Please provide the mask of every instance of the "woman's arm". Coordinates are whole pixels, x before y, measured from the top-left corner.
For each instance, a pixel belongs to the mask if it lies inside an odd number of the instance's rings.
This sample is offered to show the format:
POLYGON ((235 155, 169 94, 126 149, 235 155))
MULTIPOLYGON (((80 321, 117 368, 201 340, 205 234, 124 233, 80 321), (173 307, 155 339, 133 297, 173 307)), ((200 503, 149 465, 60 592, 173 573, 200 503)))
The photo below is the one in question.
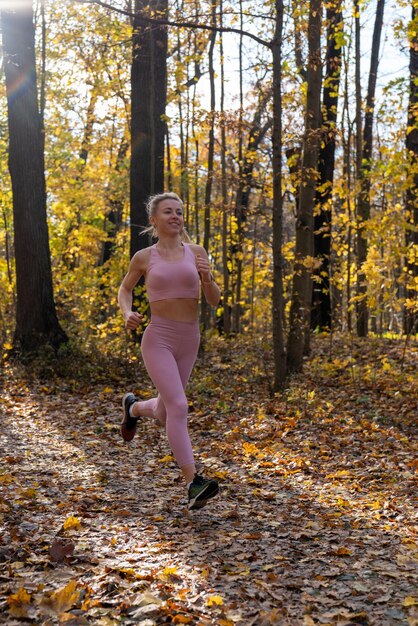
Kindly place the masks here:
POLYGON ((139 279, 144 273, 145 250, 141 250, 133 256, 127 273, 124 278, 119 288, 118 295, 118 301, 125 323, 126 328, 133 330, 137 328, 142 321, 142 317, 139 313, 132 311, 132 292, 139 279))
POLYGON ((193 246, 196 259, 196 266, 200 276, 203 292, 208 303, 212 306, 217 306, 220 300, 220 290, 217 284, 215 283, 214 278, 210 270, 210 264, 206 250, 202 247, 197 245, 193 246))

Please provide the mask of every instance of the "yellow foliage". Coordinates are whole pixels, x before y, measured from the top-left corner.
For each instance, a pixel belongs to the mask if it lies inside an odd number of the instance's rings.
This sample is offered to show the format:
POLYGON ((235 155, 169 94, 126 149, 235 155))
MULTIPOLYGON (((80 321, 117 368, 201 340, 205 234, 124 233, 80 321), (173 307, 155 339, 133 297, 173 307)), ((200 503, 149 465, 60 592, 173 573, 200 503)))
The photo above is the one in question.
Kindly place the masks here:
POLYGON ((77 581, 71 580, 66 586, 52 593, 48 596, 42 599, 41 604, 53 612, 59 614, 64 613, 70 609, 78 600, 80 593, 77 589, 77 581))
POLYGON ((7 598, 7 602, 9 606, 9 613, 13 616, 18 618, 20 617, 24 618, 28 616, 27 612, 29 605, 31 601, 31 597, 29 593, 23 588, 19 588, 18 592, 11 595, 7 598))
POLYGON ((222 597, 218 595, 214 595, 209 597, 206 604, 210 607, 214 605, 223 605, 224 603, 222 597))
POLYGON ((71 515, 65 521, 63 525, 64 530, 74 529, 78 529, 81 528, 81 524, 80 520, 76 517, 71 515))

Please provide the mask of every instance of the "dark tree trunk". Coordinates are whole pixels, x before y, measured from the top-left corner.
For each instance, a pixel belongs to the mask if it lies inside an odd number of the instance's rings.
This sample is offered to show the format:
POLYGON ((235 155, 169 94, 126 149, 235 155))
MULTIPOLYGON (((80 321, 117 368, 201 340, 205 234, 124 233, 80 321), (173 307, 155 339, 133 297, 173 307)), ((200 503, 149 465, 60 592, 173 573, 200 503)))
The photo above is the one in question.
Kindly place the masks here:
POLYGON ((275 30, 272 45, 273 71, 273 193, 273 265, 274 269, 273 280, 272 305, 273 350, 274 358, 274 390, 279 390, 284 384, 286 377, 286 362, 283 325, 284 321, 283 274, 284 264, 282 250, 283 216, 282 171, 282 54, 283 32, 283 0, 275 0, 275 30))
POLYGON ((338 34, 342 27, 342 21, 341 0, 333 0, 327 7, 327 38, 326 71, 323 92, 322 117, 322 142, 319 154, 319 161, 318 165, 320 190, 316 194, 316 203, 314 221, 314 258, 321 263, 319 267, 315 272, 315 278, 313 284, 313 292, 311 322, 311 328, 330 329, 332 320, 331 301, 330 269, 331 245, 332 194, 335 162, 335 139, 339 88, 341 68, 341 47, 338 43, 338 34))
POLYGON ((367 336, 368 330, 368 314, 366 277, 364 269, 364 265, 367 259, 368 248, 367 233, 367 222, 370 217, 370 195, 371 185, 370 176, 373 142, 373 131, 374 105, 381 34, 383 24, 384 4, 385 0, 377 0, 376 14, 372 42, 370 69, 366 102, 366 106, 363 135, 362 158, 362 164, 360 170, 360 189, 357 207, 358 234, 357 241, 357 265, 358 269, 357 288, 359 299, 357 307, 357 334, 361 337, 367 336))
POLYGON ((54 303, 46 207, 46 187, 45 182, 42 125, 38 104, 32 0, 28 0, 17 9, 1 10, 3 50, 8 109, 9 143, 9 168, 12 182, 17 296, 15 346, 27 352, 48 343, 57 347, 67 339, 58 322, 54 303), (25 89, 16 90, 16 85, 24 85, 25 89))
POLYGON ((239 179, 235 199, 235 216, 237 223, 236 243, 233 248, 236 264, 237 272, 236 295, 236 303, 234 313, 233 329, 235 333, 240 331, 241 303, 242 274, 243 260, 243 246, 245 226, 248 211, 250 196, 253 185, 253 172, 256 161, 254 157, 257 150, 270 129, 273 123, 272 119, 267 120, 265 124, 261 126, 262 117, 272 96, 270 91, 261 95, 251 126, 248 138, 245 155, 242 154, 242 138, 240 135, 239 172, 239 179))
MULTIPOLYGON (((231 248, 235 256, 236 272, 235 301, 232 318, 232 328, 235 333, 239 333, 241 328, 241 314, 242 310, 241 303, 242 277, 242 264, 243 266, 242 252, 243 238, 244 234, 242 214, 241 209, 243 178, 243 103, 244 96, 243 93, 243 35, 241 34, 239 38, 239 102, 240 100, 238 127, 238 176, 239 180, 238 185, 242 189, 237 191, 235 211, 235 215, 237 222, 237 227, 236 244, 231 248)), ((243 30, 243 9, 242 0, 239 0, 240 29, 243 30)))
MULTIPOLYGON (((116 238, 122 224, 122 220, 123 200, 117 192, 115 194, 112 188, 110 188, 109 197, 109 210, 106 215, 105 222, 105 230, 107 234, 107 238, 103 244, 102 253, 99 265, 104 265, 112 256, 115 250, 116 238)), ((121 170, 123 162, 128 152, 129 143, 126 137, 123 137, 118 152, 115 167, 115 171, 118 175, 121 170)))
MULTIPOLYGON (((223 331, 227 337, 231 334, 231 307, 230 278, 230 248, 229 209, 226 166, 226 153, 227 149, 226 142, 226 125, 224 105, 225 97, 224 66, 224 57, 223 34, 221 31, 220 37, 221 77, 220 111, 221 119, 221 181, 222 203, 222 231, 223 235, 222 246, 223 286, 222 300, 223 306, 223 331)), ((220 27, 223 28, 223 0, 220 0, 219 8, 220 16, 220 27)))
MULTIPOLYGON (((203 246, 209 254, 210 237, 211 233, 211 201, 212 195, 214 158, 215 138, 214 129, 215 107, 215 81, 214 58, 214 50, 216 39, 216 31, 213 31, 210 36, 210 41, 208 57, 209 69, 210 91, 210 122, 208 152, 208 171, 205 189, 204 220, 204 225, 203 246)), ((201 322, 206 330, 209 325, 209 308, 205 298, 202 298, 201 307, 201 322)), ((216 8, 217 0, 211 0, 211 25, 216 27, 216 8)))
MULTIPOLYGON (((87 162, 88 156, 90 151, 94 124, 96 120, 95 117, 95 108, 97 103, 98 93, 95 84, 92 89, 86 115, 86 120, 85 124, 84 129, 83 139, 80 151, 79 157, 82 162, 82 167, 84 167, 87 162)), ((78 179, 81 177, 79 175, 78 179)))
POLYGON ((148 235, 141 235, 141 230, 148 225, 148 218, 146 214, 146 203, 150 195, 162 192, 164 188, 164 156, 165 116, 167 84, 167 27, 163 26, 150 25, 141 20, 141 16, 149 16, 152 10, 157 18, 168 19, 168 0, 135 0, 135 16, 133 22, 133 53, 131 73, 131 157, 130 180, 130 251, 131 255, 149 245, 148 235))
MULTIPOLYGON (((347 245, 346 278, 345 290, 346 298, 346 323, 348 332, 352 333, 352 316, 350 304, 351 300, 351 275, 352 253, 352 232, 353 214, 351 201, 352 183, 352 165, 351 161, 353 137, 352 130, 352 123, 350 119, 349 108, 349 89, 348 85, 349 79, 347 70, 348 66, 348 59, 345 54, 344 61, 345 69, 344 73, 345 75, 344 96, 342 116, 342 131, 343 165, 342 170, 345 183, 345 196, 347 207, 348 224, 347 227, 347 237, 346 241, 347 245), (347 132, 343 131, 346 126, 347 132)), ((342 326, 344 327, 344 321, 341 319, 342 326)))
POLYGON ((307 82, 307 98, 302 163, 301 187, 296 225, 296 244, 292 299, 290 311, 289 332, 287 346, 287 364, 289 371, 300 371, 302 367, 306 336, 309 331, 312 293, 313 227, 313 217, 317 176, 320 118, 321 73, 321 56, 320 52, 321 34, 321 0, 311 0, 309 11, 308 40, 309 48, 307 82))
MULTIPOLYGON (((411 303, 417 304, 417 286, 412 283, 418 277, 418 267, 415 251, 415 260, 411 250, 418 251, 418 83, 418 38, 417 33, 418 13, 417 8, 413 7, 412 12, 412 23, 410 43, 410 85, 407 128, 406 145, 410 166, 410 183, 407 187, 406 206, 408 227, 406 235, 406 241, 408 248, 411 252, 407 259, 408 280, 406 294, 411 303)), ((418 332, 418 311, 408 307, 405 312, 405 333, 418 332)))

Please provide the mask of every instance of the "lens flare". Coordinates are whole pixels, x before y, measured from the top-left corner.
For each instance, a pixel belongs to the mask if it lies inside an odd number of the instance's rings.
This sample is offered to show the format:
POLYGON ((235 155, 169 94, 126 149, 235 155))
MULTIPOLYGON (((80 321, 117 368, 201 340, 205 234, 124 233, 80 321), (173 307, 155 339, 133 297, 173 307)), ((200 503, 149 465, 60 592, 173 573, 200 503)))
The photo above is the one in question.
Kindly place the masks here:
POLYGON ((30 0, 0 0, 0 10, 9 10, 13 9, 16 10, 23 9, 27 9, 31 7, 32 5, 32 1, 30 0))

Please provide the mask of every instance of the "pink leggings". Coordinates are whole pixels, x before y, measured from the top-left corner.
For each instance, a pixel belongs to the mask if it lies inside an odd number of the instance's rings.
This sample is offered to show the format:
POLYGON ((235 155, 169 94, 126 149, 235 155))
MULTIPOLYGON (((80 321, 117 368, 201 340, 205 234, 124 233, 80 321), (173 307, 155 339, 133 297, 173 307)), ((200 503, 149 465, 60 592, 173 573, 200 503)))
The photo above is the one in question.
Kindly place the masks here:
POLYGON ((153 316, 150 323, 144 333, 141 346, 143 359, 148 373, 158 392, 158 397, 139 403, 139 411, 141 416, 154 418, 166 425, 166 431, 169 443, 175 458, 180 467, 195 463, 187 425, 188 404, 185 394, 185 389, 197 356, 200 339, 199 322, 180 322, 153 316))

